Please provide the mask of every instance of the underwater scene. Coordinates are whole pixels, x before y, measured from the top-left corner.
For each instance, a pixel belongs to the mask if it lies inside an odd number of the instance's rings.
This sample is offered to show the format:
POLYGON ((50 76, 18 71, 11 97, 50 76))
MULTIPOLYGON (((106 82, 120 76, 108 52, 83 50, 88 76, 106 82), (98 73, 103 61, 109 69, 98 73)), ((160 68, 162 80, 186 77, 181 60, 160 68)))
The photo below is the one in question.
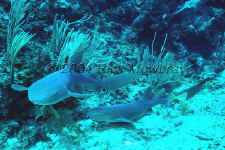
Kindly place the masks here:
POLYGON ((225 0, 0 0, 0 139, 0 150, 225 150, 225 0))

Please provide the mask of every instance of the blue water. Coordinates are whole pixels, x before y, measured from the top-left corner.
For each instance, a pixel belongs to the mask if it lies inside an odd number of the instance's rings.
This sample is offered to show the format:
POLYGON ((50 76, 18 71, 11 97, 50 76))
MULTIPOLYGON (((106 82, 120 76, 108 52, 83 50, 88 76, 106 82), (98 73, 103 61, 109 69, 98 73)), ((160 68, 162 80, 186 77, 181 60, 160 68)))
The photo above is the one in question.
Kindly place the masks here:
POLYGON ((0 129, 0 150, 7 150, 225 150, 225 144, 225 0, 182 0, 178 1, 160 0, 69 0, 50 0, 46 1, 18 0, 0 0, 0 129))

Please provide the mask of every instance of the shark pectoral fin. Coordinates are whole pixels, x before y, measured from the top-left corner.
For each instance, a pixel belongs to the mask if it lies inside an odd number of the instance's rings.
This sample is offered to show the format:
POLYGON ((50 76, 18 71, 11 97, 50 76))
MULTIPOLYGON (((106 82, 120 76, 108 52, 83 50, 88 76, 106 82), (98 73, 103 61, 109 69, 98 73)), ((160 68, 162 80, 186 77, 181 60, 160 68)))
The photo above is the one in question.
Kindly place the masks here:
POLYGON ((73 97, 78 98, 87 98, 95 95, 93 94, 82 94, 75 92, 73 92, 69 91, 68 94, 73 97))
POLYGON ((26 87, 21 85, 13 84, 12 83, 11 87, 13 90, 18 91, 27 91, 29 89, 26 87))

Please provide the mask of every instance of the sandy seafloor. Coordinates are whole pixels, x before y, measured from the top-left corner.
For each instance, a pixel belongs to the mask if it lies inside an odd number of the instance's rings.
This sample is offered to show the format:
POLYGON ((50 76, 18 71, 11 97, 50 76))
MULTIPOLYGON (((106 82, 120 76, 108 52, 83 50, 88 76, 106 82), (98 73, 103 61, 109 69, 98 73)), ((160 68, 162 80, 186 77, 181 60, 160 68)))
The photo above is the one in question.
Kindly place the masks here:
MULTIPOLYGON (((154 107, 152 113, 146 115, 134 123, 131 127, 124 125, 115 125, 99 124, 89 119, 87 120, 81 120, 72 124, 67 125, 63 128, 61 133, 56 134, 56 132, 46 133, 51 140, 47 142, 41 141, 30 147, 29 150, 77 150, 146 150, 221 150, 225 149, 225 86, 224 88, 225 80, 225 71, 223 71, 213 80, 206 83, 203 89, 195 95, 187 100, 187 95, 186 93, 179 95, 179 104, 176 104, 172 107, 167 107, 159 105, 154 107), (79 132, 75 129, 78 125, 80 127, 79 132), (213 87, 218 87, 215 89, 211 88, 213 87)), ((17 137, 13 137, 6 140, 4 144, 6 150, 10 150, 21 149, 21 140, 17 137)), ((195 83, 186 81, 182 86, 174 90, 178 92, 194 85, 195 83)), ((87 101, 82 103, 91 103, 91 98, 87 101)), ((29 126, 30 130, 36 126, 29 126)), ((139 90, 138 88, 134 88, 135 90, 139 90)), ((94 96, 92 99, 97 99, 94 96)))
MULTIPOLYGON (((173 93, 182 93, 177 96, 176 100, 168 105, 158 105, 153 107, 151 111, 131 125, 125 124, 105 124, 96 122, 90 119, 81 119, 76 113, 92 108, 105 105, 130 102, 141 96, 141 93, 150 85, 145 82, 136 83, 119 89, 119 94, 111 92, 111 94, 99 93, 85 100, 73 99, 79 103, 78 107, 70 108, 69 105, 74 106, 73 100, 59 103, 54 106, 59 115, 59 119, 52 114, 45 114, 44 110, 35 110, 37 106, 28 101, 26 94, 13 91, 8 87, 9 75, 10 70, 5 57, 5 54, 8 18, 8 12, 4 9, 10 7, 5 5, 0 8, 1 15, 0 32, 0 45, 1 49, 0 54, 0 85, 1 115, 6 118, 0 120, 0 150, 225 150, 225 84, 224 55, 224 36, 223 25, 224 9, 210 6, 198 7, 185 11, 181 16, 181 22, 172 22, 171 30, 168 34, 170 37, 168 44, 172 43, 178 47, 176 49, 166 47, 166 52, 170 53, 173 50, 174 55, 183 60, 192 60, 194 64, 200 62, 194 70, 187 70, 190 76, 181 82, 180 86, 173 89, 173 93), (199 87, 197 86, 202 79, 191 78, 194 77, 204 78, 204 73, 215 73, 214 77, 207 80, 199 87), (209 51, 219 54, 210 53, 209 59, 203 59, 201 55, 209 51), (14 117, 10 116, 12 109, 7 108, 17 105, 12 108, 19 108, 14 110, 14 117), (188 58, 180 56, 179 52, 190 54, 188 58), (200 55, 196 55, 192 50, 201 47, 199 51, 200 55), (220 41, 222 46, 214 49, 210 46, 220 45, 215 42, 220 41), (202 73, 196 73, 203 68, 202 73), (218 73, 214 70, 224 70, 218 73), (188 92, 191 88, 193 93, 188 92), (194 48, 189 50, 188 46, 194 48), (212 33, 217 33, 213 36, 212 37, 212 33), (207 14, 208 11, 212 13, 207 14)), ((104 37, 100 41, 106 44, 101 44, 99 49, 91 51, 92 55, 84 58, 91 64, 102 60, 103 64, 114 64, 110 67, 120 66, 124 67, 128 61, 135 62, 137 59, 139 51, 150 45, 150 51, 155 30, 151 29, 152 34, 146 36, 151 42, 147 45, 135 40, 135 42, 131 40, 139 34, 133 32, 133 28, 129 26, 122 28, 123 24, 107 21, 114 18, 107 16, 107 13, 111 15, 117 14, 118 21, 129 18, 128 16, 120 17, 121 12, 127 12, 122 9, 116 9, 114 13, 109 8, 109 12, 101 15, 89 21, 90 25, 101 31, 104 37), (102 15, 106 15, 106 19, 102 19, 102 15)), ((48 65, 46 61, 47 55, 52 55, 44 52, 47 48, 47 41, 50 41, 51 26, 48 21, 50 11, 42 14, 40 10, 40 14, 44 18, 24 27, 33 29, 32 24, 36 27, 40 25, 40 29, 49 31, 31 41, 25 49, 21 51, 16 59, 15 76, 15 84, 29 85, 46 75, 44 68, 48 65), (48 35, 43 39, 42 35, 48 35)), ((159 26, 157 16, 152 15, 150 27, 159 26)), ((168 13, 167 7, 159 7, 163 10, 161 15, 164 16, 168 13)), ((77 31, 85 31, 89 29, 88 26, 81 26, 77 31)), ((159 38, 163 38, 166 32, 162 29, 163 33, 158 34, 159 38)), ((129 23, 135 22, 139 15, 136 15, 129 23)), ((181 4, 177 4, 175 8, 180 8, 181 4)), ((33 33, 38 35, 40 30, 37 28, 38 33, 33 33)), ((193 0, 193 2, 201 2, 198 0, 193 0)), ((157 6, 154 10, 158 10, 157 6)), ((189 61, 187 65, 191 65, 189 61)))

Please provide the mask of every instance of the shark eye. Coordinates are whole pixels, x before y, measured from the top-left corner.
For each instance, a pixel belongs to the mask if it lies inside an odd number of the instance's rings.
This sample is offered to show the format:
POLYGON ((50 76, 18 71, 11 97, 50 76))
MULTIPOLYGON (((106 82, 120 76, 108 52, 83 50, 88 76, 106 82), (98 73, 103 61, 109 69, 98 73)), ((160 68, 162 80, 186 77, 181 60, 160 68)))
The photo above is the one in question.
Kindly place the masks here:
POLYGON ((107 89, 105 88, 102 89, 103 92, 107 92, 107 89))
POLYGON ((85 116, 86 119, 90 119, 91 118, 87 113, 85 116))

